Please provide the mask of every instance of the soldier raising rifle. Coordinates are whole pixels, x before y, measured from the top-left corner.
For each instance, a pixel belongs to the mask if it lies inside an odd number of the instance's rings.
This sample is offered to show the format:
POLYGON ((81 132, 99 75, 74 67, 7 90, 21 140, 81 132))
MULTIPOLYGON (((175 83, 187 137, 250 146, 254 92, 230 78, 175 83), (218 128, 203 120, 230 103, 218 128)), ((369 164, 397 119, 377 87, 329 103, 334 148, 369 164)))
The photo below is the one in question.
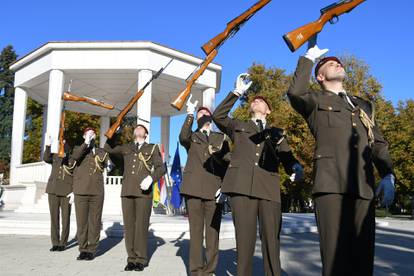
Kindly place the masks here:
POLYGON ((373 103, 352 95, 348 95, 343 85, 346 75, 343 65, 337 57, 325 57, 318 62, 315 68, 315 76, 322 89, 321 93, 309 91, 309 82, 313 66, 316 60, 326 53, 327 49, 318 49, 315 36, 310 42, 308 50, 304 57, 300 57, 291 85, 287 94, 294 109, 304 117, 316 141, 316 145, 314 157, 314 182, 313 193, 315 204, 323 267, 323 275, 373 275, 375 231, 374 184, 374 164, 382 178, 378 192, 384 188, 384 204, 388 205, 392 203, 394 195, 394 179, 391 159, 388 150, 388 145, 375 122, 373 103))
POLYGON ((162 159, 159 148, 156 144, 147 143, 145 140, 148 135, 148 130, 144 125, 138 124, 134 130, 134 140, 126 144, 114 146, 114 139, 109 139, 105 145, 105 150, 111 154, 122 156, 124 161, 124 169, 121 196, 124 230, 125 244, 128 256, 127 261, 124 271, 142 271, 148 264, 148 257, 147 250, 149 222, 152 208, 152 201, 153 183, 158 181, 167 171, 162 159))

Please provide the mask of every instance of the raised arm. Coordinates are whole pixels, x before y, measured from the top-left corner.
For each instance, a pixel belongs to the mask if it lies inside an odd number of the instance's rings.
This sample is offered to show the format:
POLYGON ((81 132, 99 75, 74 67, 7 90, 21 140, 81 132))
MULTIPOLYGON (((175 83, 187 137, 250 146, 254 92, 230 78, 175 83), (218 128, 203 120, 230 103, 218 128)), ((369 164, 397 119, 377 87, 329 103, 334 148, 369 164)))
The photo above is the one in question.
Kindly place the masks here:
POLYGON ((182 146, 188 151, 190 147, 191 143, 192 127, 192 126, 194 119, 194 115, 190 114, 188 114, 181 129, 181 131, 179 137, 179 141, 182 146))
POLYGON ((316 36, 309 43, 308 50, 304 56, 300 57, 288 91, 287 95, 293 108, 299 113, 306 119, 312 112, 315 109, 316 105, 314 92, 309 91, 309 83, 311 76, 313 66, 316 60, 327 52, 328 52, 328 49, 319 49, 316 43, 316 36))
POLYGON ((110 143, 111 142, 107 141, 104 146, 104 150, 110 154, 117 155, 122 155, 123 151, 123 145, 115 145, 117 146, 110 145, 110 143))
POLYGON ((293 76, 287 95, 293 108, 299 113, 306 119, 314 109, 316 105, 313 94, 309 90, 309 83, 313 66, 313 62, 311 60, 304 57, 300 57, 298 63, 297 67, 293 76))
POLYGON ((43 161, 49 164, 52 164, 53 162, 53 154, 51 152, 51 147, 50 145, 46 145, 45 151, 43 155, 43 161))
POLYGON ((229 136, 232 141, 234 140, 233 131, 234 133, 235 124, 236 120, 232 119, 228 115, 231 109, 234 105, 240 96, 244 95, 249 88, 253 82, 249 78, 249 74, 243 73, 237 77, 234 91, 228 94, 228 95, 219 105, 216 109, 213 114, 213 120, 217 126, 221 131, 229 136))
POLYGON ((229 113, 231 109, 234 105, 238 99, 238 96, 231 92, 232 93, 229 93, 227 97, 218 105, 213 114, 213 120, 217 126, 222 132, 226 134, 233 140, 233 135, 235 124, 235 120, 229 117, 229 113))
POLYGON ((87 151, 88 147, 89 146, 84 143, 80 146, 76 146, 73 151, 72 157, 75 161, 79 161, 83 158, 87 151))

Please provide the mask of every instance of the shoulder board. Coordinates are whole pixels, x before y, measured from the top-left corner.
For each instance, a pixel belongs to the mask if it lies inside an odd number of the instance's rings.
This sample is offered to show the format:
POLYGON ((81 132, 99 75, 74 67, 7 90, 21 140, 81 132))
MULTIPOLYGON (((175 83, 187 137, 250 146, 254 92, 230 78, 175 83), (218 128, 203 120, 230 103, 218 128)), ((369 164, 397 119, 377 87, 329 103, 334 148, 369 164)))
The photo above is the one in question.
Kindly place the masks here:
POLYGON ((371 118, 374 113, 374 104, 370 101, 358 96, 352 96, 353 99, 357 101, 358 106, 364 110, 371 118))

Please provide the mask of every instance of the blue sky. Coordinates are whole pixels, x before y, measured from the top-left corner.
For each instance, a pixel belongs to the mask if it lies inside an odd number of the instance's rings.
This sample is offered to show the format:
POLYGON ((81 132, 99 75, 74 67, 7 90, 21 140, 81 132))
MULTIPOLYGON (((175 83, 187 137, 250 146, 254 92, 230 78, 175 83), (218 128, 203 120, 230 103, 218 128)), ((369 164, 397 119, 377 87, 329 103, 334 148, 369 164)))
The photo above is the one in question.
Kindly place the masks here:
MULTIPOLYGON (((159 43, 201 57, 205 56, 199 47, 223 30, 226 23, 254 4, 256 0, 219 0, 200 1, 196 0, 158 1, 127 0, 109 1, 103 0, 75 1, 29 1, 15 0, 2 2, 2 22, 0 30, 0 49, 9 44, 13 45, 20 57, 48 41, 95 40, 147 40, 159 43)), ((406 0, 392 2, 383 0, 367 0, 350 13, 342 16, 336 25, 327 25, 318 38, 319 47, 329 48, 332 55, 351 54, 363 60, 370 66, 372 74, 382 83, 385 97, 395 104, 400 100, 412 98, 410 81, 414 72, 411 66, 414 62, 412 10, 414 10, 414 1, 406 0)), ((318 18, 320 9, 334 2, 330 0, 312 0, 280 1, 274 0, 260 11, 230 40, 223 45, 215 61, 223 66, 221 89, 217 95, 217 102, 221 101, 232 88, 236 76, 245 70, 254 62, 286 69, 288 73, 294 70, 298 57, 306 51, 304 46, 292 54, 283 41, 281 35, 318 18)), ((179 130, 184 119, 184 116, 178 116, 171 121, 171 144, 170 155, 173 156, 179 130)), ((151 138, 152 142, 159 142, 160 133, 153 131, 159 128, 159 120, 154 117, 151 138)))

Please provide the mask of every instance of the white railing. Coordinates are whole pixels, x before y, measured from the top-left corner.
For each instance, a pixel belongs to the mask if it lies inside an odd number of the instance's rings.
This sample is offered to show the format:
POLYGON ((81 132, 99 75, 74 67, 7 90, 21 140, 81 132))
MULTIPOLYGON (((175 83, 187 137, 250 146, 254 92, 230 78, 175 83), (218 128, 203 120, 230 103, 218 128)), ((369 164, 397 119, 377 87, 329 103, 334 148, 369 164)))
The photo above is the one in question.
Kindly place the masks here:
MULTIPOLYGON (((16 179, 18 183, 31 183, 40 182, 47 183, 49 177, 51 172, 51 166, 44 162, 37 162, 33 163, 24 164, 17 166, 15 171, 16 173, 16 179)), ((121 185, 123 176, 107 176, 104 173, 104 181, 105 185, 121 185)))
POLYGON ((48 164, 44 162, 37 162, 35 163, 23 164, 16 167, 15 170, 15 178, 17 183, 28 183, 41 182, 46 183, 48 180, 51 170, 51 166, 48 164))
POLYGON ((123 177, 121 176, 106 176, 104 181, 105 185, 121 185, 122 183, 122 181, 123 177))

